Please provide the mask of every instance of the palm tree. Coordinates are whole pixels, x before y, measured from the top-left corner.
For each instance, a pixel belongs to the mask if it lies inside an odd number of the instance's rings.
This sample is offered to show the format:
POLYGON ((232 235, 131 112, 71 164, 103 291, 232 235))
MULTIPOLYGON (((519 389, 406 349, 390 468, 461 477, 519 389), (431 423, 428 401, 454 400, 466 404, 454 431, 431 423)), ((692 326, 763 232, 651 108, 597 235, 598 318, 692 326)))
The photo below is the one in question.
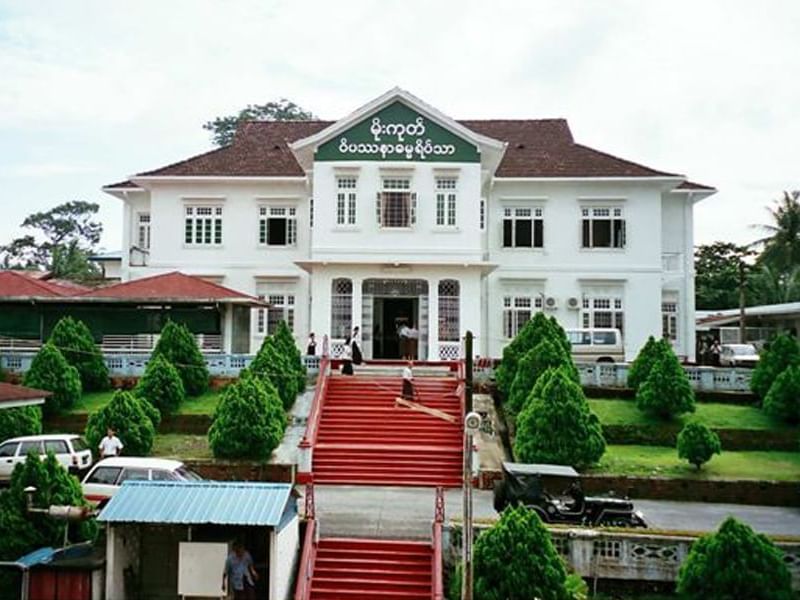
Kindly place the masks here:
POLYGON ((752 289, 753 298, 756 304, 775 304, 791 302, 800 300, 800 265, 792 266, 782 273, 763 263, 758 270, 752 275, 749 282, 752 289))
POLYGON ((771 216, 773 223, 756 226, 770 234, 756 241, 752 245, 763 246, 763 252, 757 261, 785 274, 795 266, 800 264, 800 189, 790 192, 784 192, 782 199, 778 201, 774 207, 767 209, 771 216))

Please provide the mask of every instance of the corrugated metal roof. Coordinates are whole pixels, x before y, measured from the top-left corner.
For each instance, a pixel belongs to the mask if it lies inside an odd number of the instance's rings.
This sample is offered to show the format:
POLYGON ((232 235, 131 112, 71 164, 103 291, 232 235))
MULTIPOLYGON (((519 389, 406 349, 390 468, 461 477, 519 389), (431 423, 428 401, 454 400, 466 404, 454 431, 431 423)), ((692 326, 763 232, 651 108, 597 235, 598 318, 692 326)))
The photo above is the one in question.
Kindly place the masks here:
POLYGON ((98 516, 98 521, 112 523, 194 524, 245 525, 274 526, 280 523, 283 514, 293 501, 291 484, 236 482, 169 482, 135 481, 124 483, 98 516))

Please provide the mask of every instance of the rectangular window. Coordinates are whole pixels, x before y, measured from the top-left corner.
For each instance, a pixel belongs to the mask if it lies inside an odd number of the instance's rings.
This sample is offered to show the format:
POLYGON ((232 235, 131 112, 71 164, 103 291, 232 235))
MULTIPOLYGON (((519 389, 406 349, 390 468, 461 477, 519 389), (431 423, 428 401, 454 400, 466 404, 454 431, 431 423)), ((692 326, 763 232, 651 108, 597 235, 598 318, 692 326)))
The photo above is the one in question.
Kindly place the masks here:
POLYGON ((503 223, 503 248, 543 248, 543 208, 505 208, 503 223))
POLYGON ((456 178, 449 177, 447 178, 436 178, 436 225, 441 226, 454 227, 456 223, 457 183, 456 178))
POLYGON ((530 297, 528 296, 505 296, 503 299, 503 329, 506 338, 513 339, 527 322, 532 318, 533 312, 540 312, 543 307, 543 300, 541 296, 530 297))
POLYGON ((676 343, 678 338, 677 319, 678 313, 677 302, 663 302, 662 305, 662 337, 676 343))
POLYGON ((485 221, 486 201, 483 197, 480 201, 479 214, 479 226, 481 231, 485 231, 485 221))
POLYGON ((582 248, 624 248, 626 241, 626 231, 622 208, 614 207, 586 207, 581 209, 582 219, 582 248))
POLYGON ((256 332, 260 335, 273 335, 275 332, 280 321, 285 321, 291 331, 294 331, 294 322, 295 296, 292 294, 271 294, 266 296, 262 295, 258 296, 260 300, 265 300, 270 304, 269 308, 263 309, 256 309, 256 332))
POLYGON ((258 225, 259 239, 259 244, 270 246, 292 246, 296 245, 297 228, 296 208, 292 207, 287 207, 263 206, 259 208, 259 221, 258 225))
POLYGON ((336 221, 337 225, 356 225, 356 199, 357 201, 356 191, 357 179, 354 177, 339 177, 337 180, 337 214, 336 221))
POLYGON ((382 183, 382 191, 378 193, 377 202, 377 214, 379 226, 386 228, 408 228, 416 223, 416 195, 410 191, 410 180, 405 178, 383 178, 382 183))
POLYGON ((584 328, 615 328, 623 332, 624 328, 624 316, 622 299, 618 297, 588 297, 584 296, 582 303, 582 324, 584 328))
POLYGON ((150 213, 138 213, 137 242, 138 249, 148 250, 150 247, 150 221, 151 223, 150 213))
POLYGON ((216 206, 191 205, 185 207, 185 234, 184 241, 186 245, 203 246, 218 246, 222 244, 222 207, 216 206))

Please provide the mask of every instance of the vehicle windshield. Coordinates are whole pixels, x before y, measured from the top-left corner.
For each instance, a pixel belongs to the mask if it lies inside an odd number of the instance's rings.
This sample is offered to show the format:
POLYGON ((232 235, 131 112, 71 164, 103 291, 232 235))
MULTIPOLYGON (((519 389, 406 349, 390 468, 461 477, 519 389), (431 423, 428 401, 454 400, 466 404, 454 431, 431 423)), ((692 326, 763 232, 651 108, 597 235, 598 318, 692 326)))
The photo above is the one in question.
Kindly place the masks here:
POLYGON ((741 356, 752 355, 757 354, 755 347, 751 345, 735 345, 730 347, 734 355, 741 356))
POLYGON ((184 467, 179 467, 175 472, 179 478, 179 479, 187 481, 202 481, 203 479, 200 475, 184 467))
POLYGON ((72 439, 72 445, 75 452, 79 452, 89 449, 84 439, 80 437, 72 439))

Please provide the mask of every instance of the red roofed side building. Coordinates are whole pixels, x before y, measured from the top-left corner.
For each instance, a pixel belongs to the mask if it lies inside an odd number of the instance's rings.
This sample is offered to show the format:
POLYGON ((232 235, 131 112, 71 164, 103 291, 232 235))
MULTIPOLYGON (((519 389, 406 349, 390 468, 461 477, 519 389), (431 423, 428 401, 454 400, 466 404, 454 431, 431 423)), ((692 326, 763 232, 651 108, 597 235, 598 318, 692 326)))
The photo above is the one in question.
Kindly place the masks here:
POLYGON ((476 354, 497 356, 535 311, 546 311, 567 328, 616 328, 622 333, 624 357, 631 359, 649 335, 668 335, 680 356, 694 356, 693 205, 716 191, 711 187, 691 182, 677 169, 656 169, 578 143, 565 119, 493 120, 456 120, 397 87, 337 121, 247 122, 241 126, 232 144, 108 185, 103 190, 125 202, 120 277, 124 282, 175 270, 267 300, 270 309, 254 308, 249 331, 253 349, 284 319, 289 323, 301 345, 310 331, 331 336, 334 354, 354 325, 360 325, 366 358, 398 358, 397 327, 404 322, 419 330, 419 359, 449 359, 461 356, 460 340, 468 329, 476 335, 476 354))
POLYGON ((51 392, 9 383, 0 382, 0 410, 25 406, 39 405, 44 403, 46 399, 52 395, 51 392))

